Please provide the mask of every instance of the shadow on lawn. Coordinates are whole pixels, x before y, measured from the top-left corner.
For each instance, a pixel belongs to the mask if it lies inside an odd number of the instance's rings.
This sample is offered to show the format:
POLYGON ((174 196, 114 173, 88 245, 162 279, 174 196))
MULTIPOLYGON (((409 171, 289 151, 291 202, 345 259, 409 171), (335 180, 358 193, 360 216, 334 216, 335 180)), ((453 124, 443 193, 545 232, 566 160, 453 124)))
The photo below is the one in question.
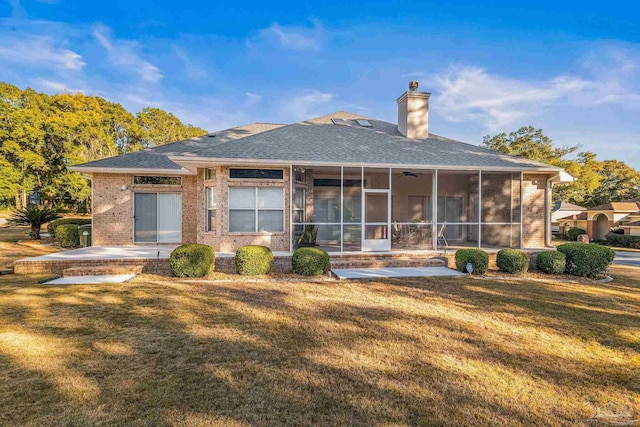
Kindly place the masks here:
MULTIPOLYGON (((242 284, 235 286, 158 282, 120 285, 43 287, 25 284, 12 286, 4 279, 0 281, 0 368, 8 378, 0 386, 0 424, 17 423, 84 425, 88 424, 149 425, 357 425, 386 424, 431 425, 576 425, 584 420, 588 404, 577 407, 574 401, 561 402, 566 387, 597 389, 605 379, 609 391, 598 398, 607 400, 609 393, 635 393, 639 389, 615 373, 617 367, 548 354, 536 355, 508 344, 518 337, 514 332, 489 331, 485 328, 509 322, 510 318, 529 311, 531 328, 540 327, 546 317, 554 335, 577 327, 584 309, 565 308, 582 314, 563 314, 553 302, 544 300, 533 306, 534 292, 521 295, 507 285, 486 286, 499 295, 482 293, 483 285, 473 281, 473 290, 456 282, 439 282, 426 290, 419 282, 392 281, 393 285, 374 283, 344 285, 242 284), (436 305, 440 300, 450 301, 445 308, 436 305)), ((637 317, 620 315, 608 321, 597 317, 581 328, 597 338, 613 329, 616 321, 629 327, 637 317)))

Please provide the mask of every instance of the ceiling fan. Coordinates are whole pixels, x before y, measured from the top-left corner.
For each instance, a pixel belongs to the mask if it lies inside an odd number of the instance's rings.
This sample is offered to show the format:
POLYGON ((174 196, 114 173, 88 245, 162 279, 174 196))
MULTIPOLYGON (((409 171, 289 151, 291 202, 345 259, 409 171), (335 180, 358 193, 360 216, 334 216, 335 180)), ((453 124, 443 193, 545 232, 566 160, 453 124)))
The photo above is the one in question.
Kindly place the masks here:
POLYGON ((417 173, 409 171, 404 171, 401 173, 405 176, 412 177, 416 177, 420 175, 423 175, 423 173, 417 173))

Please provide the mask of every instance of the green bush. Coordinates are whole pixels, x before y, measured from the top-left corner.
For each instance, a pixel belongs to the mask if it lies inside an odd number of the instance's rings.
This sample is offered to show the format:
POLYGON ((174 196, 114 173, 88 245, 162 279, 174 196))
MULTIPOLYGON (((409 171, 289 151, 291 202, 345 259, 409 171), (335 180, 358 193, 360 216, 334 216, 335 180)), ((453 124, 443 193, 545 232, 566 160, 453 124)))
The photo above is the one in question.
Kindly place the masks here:
POLYGON ((610 248, 594 244, 572 243, 568 243, 558 246, 558 250, 566 255, 566 272, 573 275, 584 277, 595 277, 606 273, 615 256, 615 252, 610 248))
POLYGON ((47 231, 52 237, 56 237, 56 228, 60 225, 70 224, 75 225, 90 225, 92 221, 90 218, 62 218, 49 222, 47 226, 47 231))
POLYGON ((545 273, 552 274, 561 274, 565 272, 566 266, 566 257, 564 253, 557 251, 547 251, 538 253, 536 260, 536 264, 537 268, 545 273))
POLYGON ((78 226, 73 224, 63 224, 56 227, 56 237, 59 245, 65 248, 76 247, 80 245, 78 226))
POLYGON ((573 229, 569 229, 566 233, 567 239, 571 241, 577 241, 578 236, 582 234, 586 234, 586 230, 579 228, 571 228, 573 229))
POLYGON ((208 275, 214 270, 215 260, 215 253, 212 247, 202 244, 183 244, 172 251, 169 258, 171 270, 173 275, 179 277, 203 277, 208 275))
POLYGON ((236 252, 235 259, 236 270, 238 274, 251 276, 256 275, 269 274, 272 270, 274 257, 269 247, 254 245, 241 246, 236 252))
POLYGON ((632 247, 634 248, 640 246, 640 236, 624 235, 613 233, 605 235, 605 238, 609 244, 613 246, 624 247, 632 247))
POLYGON ((324 250, 313 247, 303 247, 294 251, 292 258, 292 270, 297 274, 305 276, 316 276, 324 274, 328 272, 330 268, 330 257, 324 250))
POLYGON ((473 274, 479 275, 487 273, 489 258, 487 253, 479 249, 459 249, 456 251, 455 258, 456 266, 459 271, 466 272, 466 267, 467 263, 471 263, 474 268, 473 274))
POLYGON ((502 249, 497 254, 496 263, 500 271, 515 274, 522 274, 528 271, 530 260, 528 254, 516 249, 502 249))

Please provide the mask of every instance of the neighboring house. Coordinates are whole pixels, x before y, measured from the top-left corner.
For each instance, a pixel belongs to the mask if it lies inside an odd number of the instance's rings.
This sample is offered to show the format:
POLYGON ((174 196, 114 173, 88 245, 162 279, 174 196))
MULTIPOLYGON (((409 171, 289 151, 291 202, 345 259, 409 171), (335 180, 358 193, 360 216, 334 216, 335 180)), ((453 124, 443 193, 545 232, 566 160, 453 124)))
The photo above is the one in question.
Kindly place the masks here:
POLYGON ((558 220, 560 226, 578 227, 585 230, 592 240, 602 240, 610 231, 613 227, 621 227, 625 228, 625 233, 630 235, 635 226, 631 223, 640 221, 640 200, 623 200, 625 201, 612 202, 587 209, 582 213, 565 217, 558 220))
POLYGON ((565 202, 555 202, 554 206, 551 219, 552 225, 558 223, 561 218, 565 218, 571 216, 578 215, 586 210, 586 208, 571 203, 565 202))
POLYGON ((70 169, 92 175, 93 185, 93 239, 95 245, 118 245, 195 242, 211 245, 216 251, 231 252, 246 244, 266 245, 275 251, 292 251, 308 225, 317 229, 316 245, 330 252, 417 250, 428 250, 446 247, 545 247, 550 243, 551 186, 567 176, 560 168, 503 154, 428 133, 429 93, 418 92, 416 83, 397 99, 398 123, 391 123, 342 111, 288 125, 255 123, 132 153, 75 166, 70 169))

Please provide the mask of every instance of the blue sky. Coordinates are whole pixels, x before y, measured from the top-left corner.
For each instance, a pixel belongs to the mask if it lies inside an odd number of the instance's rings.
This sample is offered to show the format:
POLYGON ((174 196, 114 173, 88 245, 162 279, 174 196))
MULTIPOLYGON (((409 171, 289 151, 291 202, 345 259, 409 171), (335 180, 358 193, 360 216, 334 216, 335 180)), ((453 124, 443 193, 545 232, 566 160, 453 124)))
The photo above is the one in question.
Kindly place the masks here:
POLYGON ((421 90, 431 91, 430 132, 478 144, 484 135, 513 130, 525 125, 540 127, 558 144, 582 144, 582 150, 595 151, 600 159, 620 159, 640 169, 640 27, 637 23, 640 7, 637 2, 539 1, 532 2, 424 1, 297 2, 143 1, 0 0, 0 53, 0 79, 23 88, 28 86, 45 92, 76 91, 103 96, 135 112, 146 106, 157 106, 172 112, 185 121, 212 131, 255 121, 287 123, 337 110, 347 110, 394 122, 396 118, 395 98, 405 90, 409 80, 419 80, 421 90))

